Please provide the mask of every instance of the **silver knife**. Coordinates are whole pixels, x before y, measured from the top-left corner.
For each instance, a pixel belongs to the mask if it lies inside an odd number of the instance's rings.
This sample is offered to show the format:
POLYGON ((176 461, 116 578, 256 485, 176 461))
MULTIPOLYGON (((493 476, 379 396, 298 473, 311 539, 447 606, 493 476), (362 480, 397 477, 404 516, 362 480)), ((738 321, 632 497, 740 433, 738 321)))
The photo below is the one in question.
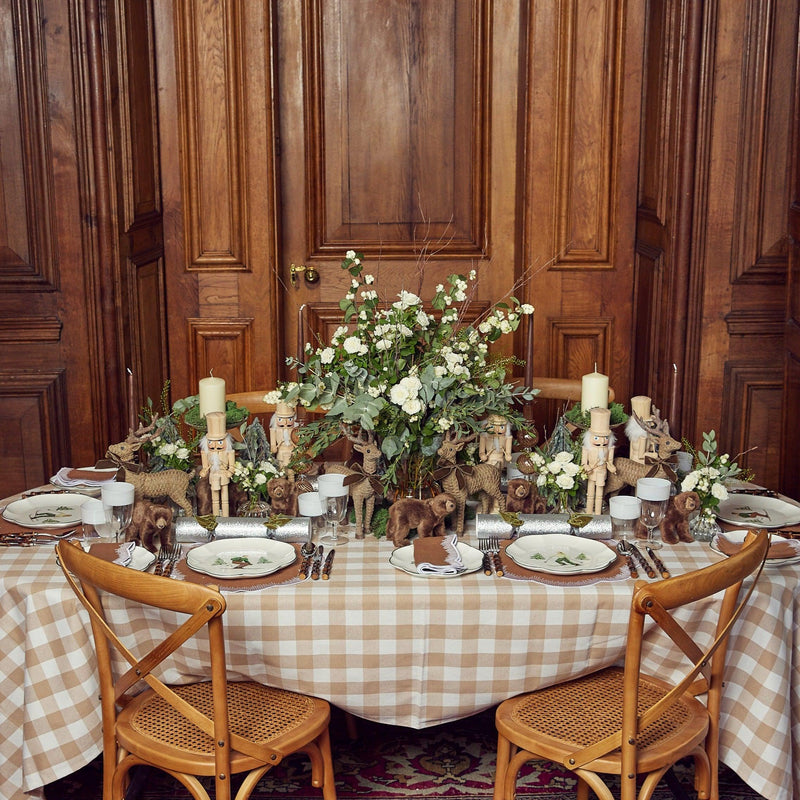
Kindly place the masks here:
POLYGON ((318 580, 320 576, 320 572, 323 554, 323 546, 319 544, 312 564, 311 575, 312 580, 318 580))

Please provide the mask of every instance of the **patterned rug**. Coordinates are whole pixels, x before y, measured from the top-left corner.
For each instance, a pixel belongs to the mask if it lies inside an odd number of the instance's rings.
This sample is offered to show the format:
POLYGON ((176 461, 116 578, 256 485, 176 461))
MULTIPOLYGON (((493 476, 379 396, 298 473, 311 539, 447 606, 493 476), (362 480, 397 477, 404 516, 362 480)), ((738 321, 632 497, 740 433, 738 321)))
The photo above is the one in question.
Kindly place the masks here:
MULTIPOLYGON (((395 800, 412 796, 421 800, 444 798, 467 798, 471 800, 488 800, 492 796, 496 742, 492 712, 485 712, 469 719, 419 731, 376 724, 361 720, 357 722, 358 739, 348 739, 342 715, 336 713, 331 725, 338 799, 371 798, 378 800, 395 800)), ((321 791, 310 786, 307 760, 300 755, 286 760, 262 779, 252 796, 253 800, 321 800, 321 791)), ((517 786, 518 800, 546 800, 574 797, 575 782, 566 771, 548 762, 532 762, 521 770, 517 786)), ((101 765, 98 759, 83 770, 46 788, 46 800, 101 800, 101 765)), ((169 776, 154 770, 142 769, 135 780, 139 800, 179 800, 190 797, 187 791, 169 776)), ((733 772, 722 767, 720 797, 726 800, 760 800, 760 796, 743 784, 733 772)), ((691 766, 679 765, 676 775, 686 789, 687 796, 693 799, 691 766)), ((654 800, 672 800, 675 796, 664 781, 654 796, 654 800)))

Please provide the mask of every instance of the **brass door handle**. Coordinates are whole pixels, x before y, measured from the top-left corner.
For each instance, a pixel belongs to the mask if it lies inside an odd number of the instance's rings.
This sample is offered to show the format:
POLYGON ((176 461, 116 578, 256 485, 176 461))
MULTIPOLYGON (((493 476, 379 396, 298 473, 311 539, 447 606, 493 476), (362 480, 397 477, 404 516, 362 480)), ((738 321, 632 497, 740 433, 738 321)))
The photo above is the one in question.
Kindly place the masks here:
POLYGON ((293 286, 297 287, 297 275, 303 272, 304 276, 305 282, 309 284, 314 284, 320 281, 320 275, 317 269, 313 266, 299 265, 299 266, 292 263, 290 266, 290 280, 293 286))

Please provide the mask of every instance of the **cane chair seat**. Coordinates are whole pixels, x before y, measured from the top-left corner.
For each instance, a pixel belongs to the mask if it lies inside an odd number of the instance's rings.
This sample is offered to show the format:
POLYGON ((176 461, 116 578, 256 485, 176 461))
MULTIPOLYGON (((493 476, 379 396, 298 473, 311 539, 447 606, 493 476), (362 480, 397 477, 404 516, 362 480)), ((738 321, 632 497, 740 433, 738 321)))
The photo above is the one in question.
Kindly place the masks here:
POLYGON ((624 667, 611 667, 566 682, 512 698, 500 704, 496 712, 498 744, 494 800, 513 800, 518 770, 530 759, 547 759, 571 769, 578 778, 577 798, 587 800, 590 788, 601 800, 614 800, 614 796, 600 775, 618 775, 621 800, 648 800, 667 771, 679 760, 692 756, 695 764, 695 786, 700 800, 718 800, 718 758, 719 718, 726 645, 733 622, 737 619, 759 576, 769 545, 768 531, 751 532, 742 550, 731 558, 693 572, 653 583, 637 581, 632 598, 624 667), (681 680, 672 682, 641 672, 646 616, 657 624, 689 661, 681 680), (676 609, 724 590, 713 642, 702 648, 695 640, 695 633, 682 625, 672 613, 676 609), (737 600, 744 579, 756 572, 745 598, 737 600))
POLYGON ((209 794, 198 777, 213 777, 216 800, 230 800, 232 794, 231 775, 242 774, 235 800, 247 800, 262 776, 289 754, 303 752, 311 761, 311 784, 322 789, 323 800, 336 800, 329 732, 330 705, 324 700, 249 681, 230 681, 227 677, 223 623, 226 601, 217 588, 131 570, 85 553, 77 542, 61 541, 55 546, 58 560, 66 579, 90 615, 100 681, 103 728, 103 800, 123 800, 131 767, 144 764, 170 773, 198 800, 209 800, 209 794), (174 627, 165 631, 161 641, 129 644, 124 617, 111 621, 104 611, 103 596, 116 594, 132 604, 176 612, 174 627), (187 641, 202 634, 201 651, 207 653, 209 678, 181 685, 166 685, 159 676, 163 662, 187 641), (119 656, 128 665, 119 668, 119 656))
MULTIPOLYGON (((166 769, 191 772, 197 775, 213 775, 215 771, 215 743, 213 738, 191 723, 159 695, 148 691, 136 696, 117 716, 117 740, 121 746, 147 760, 156 757, 166 769)), ((315 698, 250 682, 228 682, 226 689, 231 732, 261 746, 287 755, 297 750, 297 740, 321 734, 327 725, 327 704, 315 698), (257 709, 269 709, 269 714, 252 713, 257 709)), ((201 713, 209 717, 213 715, 213 692, 211 681, 172 687, 173 691, 201 713)), ((231 770, 234 774, 254 768, 258 761, 234 750, 231 754, 231 770)))

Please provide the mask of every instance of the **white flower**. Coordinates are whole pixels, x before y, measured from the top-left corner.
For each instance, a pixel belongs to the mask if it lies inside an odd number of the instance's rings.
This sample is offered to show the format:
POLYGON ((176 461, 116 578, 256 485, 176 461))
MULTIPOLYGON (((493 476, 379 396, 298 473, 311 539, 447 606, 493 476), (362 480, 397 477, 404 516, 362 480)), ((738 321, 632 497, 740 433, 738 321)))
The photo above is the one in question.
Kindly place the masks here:
POLYGON ((401 406, 404 412, 410 415, 414 415, 420 413, 423 407, 421 402, 418 397, 409 397, 401 406))
POLYGON ((436 293, 442 293, 444 292, 444 288, 443 284, 439 283, 435 288, 436 293))
POLYGON ((681 484, 681 490, 685 492, 688 491, 693 491, 697 485, 699 477, 698 473, 694 471, 687 474, 684 478, 681 484))
POLYGON ((332 363, 334 358, 335 352, 332 347, 326 347, 320 354, 320 362, 323 364, 328 364, 332 363))
POLYGON ((566 490, 570 490, 574 488, 575 482, 573 477, 569 475, 565 474, 561 474, 556 477, 556 483, 561 489, 566 490))
POLYGON ((346 252, 346 259, 350 260, 354 260, 356 256, 356 255, 355 251, 351 249, 346 252))
POLYGON ((403 310, 413 306, 420 305, 422 300, 416 295, 403 289, 398 295, 399 300, 393 303, 393 307, 397 309, 403 310))
POLYGON ((156 452, 160 455, 167 456, 174 455, 178 449, 177 445, 170 443, 165 443, 160 445, 156 452))
POLYGON ((399 406, 401 406, 408 400, 410 396, 408 388, 402 381, 391 387, 390 394, 390 398, 393 403, 399 406))
POLYGON ((526 303, 521 305, 519 309, 521 313, 525 315, 529 315, 534 313, 534 307, 531 305, 526 303))
POLYGON ((189 449, 185 447, 179 447, 175 454, 178 459, 184 460, 188 460, 190 453, 189 449))
POLYGON ((375 346, 378 351, 384 351, 390 349, 392 346, 392 341, 388 339, 384 338, 376 341, 375 346))
POLYGON ((365 284, 369 285, 373 284, 375 279, 373 275, 371 274, 367 274, 363 276, 363 280, 365 284))
POLYGON ((573 458, 572 454, 568 451, 561 451, 555 455, 553 460, 559 462, 563 463, 572 462, 573 458))
POLYGON ((477 274, 475 269, 471 269, 469 273, 469 279, 472 281, 476 280, 477 274))
POLYGON ((254 475, 253 480, 254 485, 262 485, 267 483, 267 476, 259 472, 254 475))
POLYGON ((724 485, 720 483, 715 483, 711 489, 711 494, 716 498, 721 501, 728 500, 728 492, 724 485))
POLYGON ((350 336, 345 339, 343 343, 343 347, 345 351, 351 354, 355 354, 359 352, 362 346, 361 340, 356 336, 350 336))

